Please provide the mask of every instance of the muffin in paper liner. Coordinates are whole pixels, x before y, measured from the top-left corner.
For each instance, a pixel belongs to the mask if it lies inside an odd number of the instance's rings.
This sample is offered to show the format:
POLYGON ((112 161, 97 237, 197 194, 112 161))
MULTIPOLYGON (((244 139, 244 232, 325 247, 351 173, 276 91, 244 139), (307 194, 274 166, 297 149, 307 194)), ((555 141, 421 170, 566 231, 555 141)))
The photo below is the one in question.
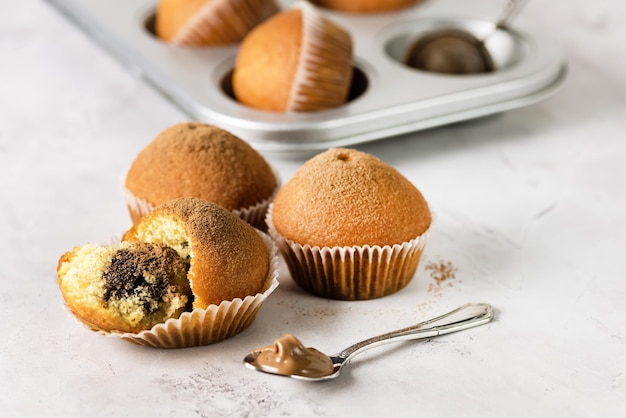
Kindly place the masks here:
POLYGON ((166 2, 162 0, 157 10, 157 34, 167 42, 177 45, 186 46, 214 46, 234 44, 240 42, 251 29, 272 15, 278 12, 278 8, 274 0, 209 0, 194 13, 179 27, 179 8, 184 6, 175 1, 166 2))
POLYGON ((378 298, 391 294, 403 288, 412 280, 429 236, 429 229, 413 240, 399 244, 381 246, 375 245, 344 247, 322 247, 299 244, 280 235, 274 227, 272 220, 272 206, 270 205, 266 221, 271 235, 275 241, 285 261, 293 279, 301 288, 317 296, 341 300, 364 300, 378 298))
POLYGON ((332 21, 314 6, 305 1, 298 1, 291 7, 274 16, 256 28, 247 35, 240 46, 235 64, 232 82, 233 92, 238 101, 244 105, 263 110, 278 112, 309 112, 339 107, 346 103, 353 74, 353 43, 350 33, 338 24, 332 21), (273 59, 267 60, 268 54, 273 59))
MULTIPOLYGON (((232 212, 237 216, 256 228, 262 231, 267 231, 267 226, 265 220, 268 208, 281 186, 281 180, 277 171, 272 168, 276 181, 276 186, 273 192, 269 197, 254 205, 245 208, 233 209, 232 212)), ((125 186, 126 173, 120 180, 122 190, 132 222, 137 223, 143 217, 154 210, 155 206, 149 202, 138 197, 127 188, 125 186)))
MULTIPOLYGON (((257 231, 262 238, 270 253, 270 263, 266 282, 263 290, 255 295, 222 302, 218 305, 210 305, 205 309, 197 308, 190 312, 183 312, 179 318, 170 318, 165 322, 154 326, 150 329, 136 333, 107 332, 99 330, 94 330, 99 334, 132 342, 140 345, 158 348, 181 348, 208 345, 227 339, 243 331, 253 322, 260 307, 279 284, 278 279, 278 249, 270 237, 261 231, 257 231)), ((77 320, 93 330, 92 326, 75 316, 77 320)))

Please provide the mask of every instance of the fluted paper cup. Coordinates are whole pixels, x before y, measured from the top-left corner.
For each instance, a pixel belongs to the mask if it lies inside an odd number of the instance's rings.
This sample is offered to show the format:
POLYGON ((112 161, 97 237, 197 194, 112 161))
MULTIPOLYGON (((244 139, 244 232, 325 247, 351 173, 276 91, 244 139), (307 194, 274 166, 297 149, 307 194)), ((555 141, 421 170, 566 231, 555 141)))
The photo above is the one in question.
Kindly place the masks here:
POLYGON ((293 279, 301 288, 317 296, 341 300, 364 300, 382 297, 393 293, 405 287, 414 276, 429 235, 428 230, 414 239, 398 244, 381 246, 373 245, 342 247, 320 247, 300 244, 284 237, 276 231, 272 221, 272 206, 270 206, 266 220, 271 235, 274 239, 285 261, 293 279))

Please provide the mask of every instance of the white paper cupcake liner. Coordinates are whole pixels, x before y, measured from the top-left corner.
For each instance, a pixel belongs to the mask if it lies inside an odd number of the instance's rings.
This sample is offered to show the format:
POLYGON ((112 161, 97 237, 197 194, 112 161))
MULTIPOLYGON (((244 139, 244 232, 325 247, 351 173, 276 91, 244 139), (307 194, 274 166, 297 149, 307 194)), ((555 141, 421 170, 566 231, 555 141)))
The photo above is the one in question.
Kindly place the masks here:
POLYGON ((305 290, 313 294, 327 298, 343 300, 364 300, 382 297, 393 293, 405 287, 413 278, 429 236, 429 230, 412 240, 399 244, 380 246, 324 247, 301 245, 280 235, 275 229, 272 219, 272 206, 270 205, 266 220, 270 233, 281 252, 294 281, 305 290))
MULTIPOLYGON (((278 286, 279 264, 277 247, 269 236, 261 231, 257 231, 262 238, 270 254, 270 264, 266 282, 263 291, 253 295, 222 302, 218 305, 211 305, 204 309, 197 308, 190 312, 185 312, 177 319, 172 318, 161 324, 157 324, 150 329, 136 333, 123 333, 95 331, 99 334, 128 341, 141 345, 157 348, 181 348, 213 344, 233 336, 245 330, 254 320, 259 309, 269 296, 278 286)), ((91 329, 88 324, 82 323, 91 329)), ((76 319, 81 322, 80 318, 76 319)))
POLYGON ((196 46, 226 45, 240 42, 251 29, 278 11, 274 0, 210 0, 177 32, 170 42, 177 45, 196 46))

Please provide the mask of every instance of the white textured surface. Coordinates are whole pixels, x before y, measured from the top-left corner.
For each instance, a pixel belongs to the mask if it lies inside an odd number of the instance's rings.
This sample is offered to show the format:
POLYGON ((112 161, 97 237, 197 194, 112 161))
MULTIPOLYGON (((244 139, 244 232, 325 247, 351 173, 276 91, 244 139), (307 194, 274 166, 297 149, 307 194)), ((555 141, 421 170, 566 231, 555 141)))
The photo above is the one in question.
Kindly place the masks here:
MULTIPOLYGON (((162 129, 186 117, 121 66, 46 4, 36 0, 4 1, 0 21, 0 270, 3 337, 0 343, 0 404, 1 416, 152 416, 156 417, 361 416, 401 416, 562 417, 623 416, 626 410, 626 161, 626 56, 624 52, 626 4, 615 1, 533 1, 519 18, 520 27, 539 29, 565 46, 570 62, 570 77, 558 95, 541 104, 483 120, 383 141, 360 147, 397 167, 424 192, 438 219, 416 277, 405 290, 381 300, 354 303, 329 301, 302 294, 283 271, 282 284, 263 307, 252 327, 235 338, 213 346, 173 351, 150 349, 99 336, 76 323, 64 309, 56 283, 55 269, 58 256, 75 245, 108 239, 130 226, 118 181, 138 151, 162 129), (361 354, 337 381, 309 384, 248 371, 240 363, 247 352, 288 332, 325 352, 334 352, 358 340, 437 315, 469 301, 490 302, 497 308, 497 320, 489 325, 427 341, 400 344, 361 354), (426 263, 451 262, 457 277, 438 285, 426 263)), ((286 182, 302 162, 268 156, 286 182)))

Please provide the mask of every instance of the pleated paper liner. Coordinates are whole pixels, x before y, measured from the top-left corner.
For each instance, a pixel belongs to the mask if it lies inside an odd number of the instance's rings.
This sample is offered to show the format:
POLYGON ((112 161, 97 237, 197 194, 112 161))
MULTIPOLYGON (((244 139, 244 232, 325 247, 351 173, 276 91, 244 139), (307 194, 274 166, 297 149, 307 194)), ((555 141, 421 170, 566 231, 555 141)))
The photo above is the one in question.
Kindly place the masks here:
POLYGON ((298 66, 292 84, 287 110, 301 112, 320 110, 336 107, 345 103, 351 81, 353 69, 352 58, 353 60, 352 45, 350 34, 327 18, 312 5, 308 2, 300 1, 293 6, 301 11, 303 24, 303 32, 298 66))
POLYGON ((103 335, 124 340, 145 346, 157 348, 181 348, 208 345, 227 339, 243 331, 252 324, 258 311, 269 296, 278 286, 278 250, 271 238, 265 233, 258 231, 270 252, 270 264, 267 279, 263 290, 255 295, 223 302, 218 305, 211 305, 204 309, 195 309, 190 312, 185 312, 177 319, 172 318, 161 324, 157 324, 150 329, 137 333, 122 333, 95 331, 103 335))
POLYGON ((272 206, 270 205, 267 217, 269 230, 283 256, 293 279, 301 288, 317 296, 341 300, 364 300, 382 297, 393 293, 405 287, 413 278, 429 236, 429 230, 407 242, 400 244, 380 246, 324 247, 301 245, 280 235, 274 227, 272 220, 272 206))

